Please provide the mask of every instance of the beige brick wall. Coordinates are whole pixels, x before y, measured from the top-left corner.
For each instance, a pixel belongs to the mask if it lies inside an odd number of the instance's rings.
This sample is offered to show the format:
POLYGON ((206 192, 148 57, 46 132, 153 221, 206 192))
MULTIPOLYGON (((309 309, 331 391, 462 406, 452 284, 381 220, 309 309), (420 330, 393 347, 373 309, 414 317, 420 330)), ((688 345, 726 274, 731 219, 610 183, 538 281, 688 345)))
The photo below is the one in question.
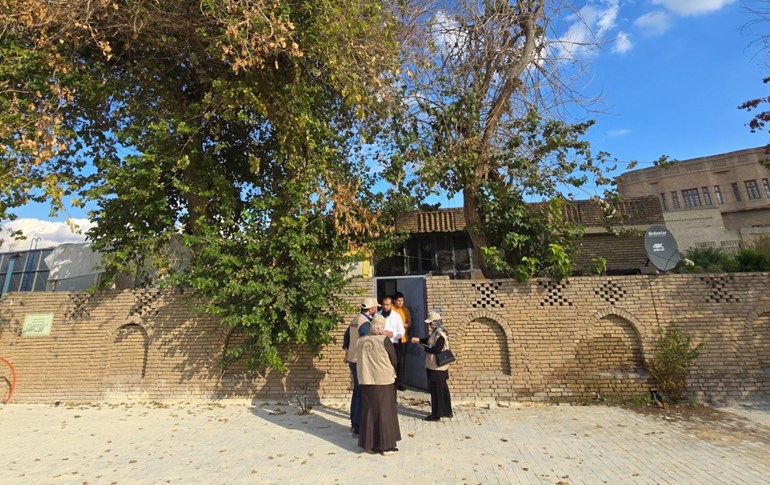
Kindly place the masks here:
MULTIPOLYGON (((450 369, 450 385, 455 401, 528 400, 553 400, 566 401, 646 394, 651 382, 644 365, 650 356, 657 324, 676 320, 695 341, 706 344, 690 375, 690 392, 695 398, 714 401, 770 396, 770 273, 725 275, 678 275, 575 278, 558 283, 542 279, 522 284, 507 280, 450 280, 444 276, 427 278, 428 307, 441 310, 458 360, 450 369)), ((337 341, 316 360, 305 350, 299 348, 287 374, 269 371, 257 376, 238 366, 223 370, 217 365, 229 343, 228 331, 211 317, 190 311, 195 304, 188 295, 154 290, 88 293, 9 293, 0 303, 0 355, 12 361, 19 377, 14 402, 93 401, 108 399, 139 399, 148 400, 227 397, 291 399, 298 390, 307 388, 309 400, 341 401, 349 398, 350 373, 342 361, 341 338, 348 321, 342 322, 336 332, 337 341), (20 337, 25 314, 54 313, 52 332, 49 337, 20 337)), ((359 279, 352 284, 347 300, 354 305, 373 291, 373 280, 359 279)), ((0 366, 0 401, 7 395, 10 373, 0 366)))
POLYGON ((604 397, 646 395, 653 382, 644 366, 654 347, 656 325, 675 321, 697 342, 704 342, 704 348, 690 374, 690 393, 699 400, 718 401, 770 397, 770 273, 749 274, 669 275, 572 278, 559 283, 542 279, 522 284, 507 280, 464 281, 438 277, 428 278, 428 308, 441 311, 459 358, 451 371, 450 386, 454 396, 473 399, 506 398, 541 400, 592 400, 597 394, 604 397), (508 359, 500 355, 501 349, 508 349, 508 359))

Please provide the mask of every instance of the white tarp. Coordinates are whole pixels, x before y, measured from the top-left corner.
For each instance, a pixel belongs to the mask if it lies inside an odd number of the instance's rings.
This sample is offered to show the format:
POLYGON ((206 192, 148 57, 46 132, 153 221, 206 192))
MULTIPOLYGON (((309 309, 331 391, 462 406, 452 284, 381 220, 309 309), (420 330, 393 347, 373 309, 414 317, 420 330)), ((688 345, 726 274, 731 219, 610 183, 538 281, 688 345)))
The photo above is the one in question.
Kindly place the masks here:
POLYGON ((57 281, 100 273, 101 255, 91 250, 90 244, 86 243, 79 244, 71 243, 67 243, 57 247, 44 259, 50 271, 47 281, 57 281))

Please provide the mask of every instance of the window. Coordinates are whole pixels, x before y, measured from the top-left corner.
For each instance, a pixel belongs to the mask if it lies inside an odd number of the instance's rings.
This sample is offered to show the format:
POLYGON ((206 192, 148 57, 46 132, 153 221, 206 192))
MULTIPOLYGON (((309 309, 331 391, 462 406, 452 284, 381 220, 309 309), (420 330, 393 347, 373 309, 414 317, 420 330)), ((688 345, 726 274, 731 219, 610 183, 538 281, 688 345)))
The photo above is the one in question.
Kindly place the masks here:
POLYGON ((680 205, 677 192, 676 191, 672 191, 671 193, 673 206, 674 209, 679 209, 680 207, 680 205))
POLYGON ((767 197, 770 198, 770 183, 767 178, 762 179, 762 180, 765 192, 767 197))
POLYGON ((710 206, 712 205, 712 202, 710 194, 709 189, 708 187, 702 187, 702 190, 704 202, 705 205, 710 206))
POLYGON ((689 208, 701 206, 701 202, 698 190, 697 188, 692 189, 682 190, 683 200, 684 198, 685 207, 689 208))
POLYGON ((735 182, 731 184, 736 201, 742 201, 742 198, 740 192, 739 187, 737 182, 735 182))
POLYGON ((661 199, 662 207, 664 211, 668 211, 668 207, 665 193, 661 193, 660 195, 661 199))
POLYGON ((715 185, 714 188, 715 195, 717 200, 718 204, 724 204, 724 199, 722 195, 721 190, 719 185, 715 185))
POLYGON ((746 187, 747 192, 749 200, 760 199, 761 197, 760 192, 756 180, 748 180, 744 182, 746 187))

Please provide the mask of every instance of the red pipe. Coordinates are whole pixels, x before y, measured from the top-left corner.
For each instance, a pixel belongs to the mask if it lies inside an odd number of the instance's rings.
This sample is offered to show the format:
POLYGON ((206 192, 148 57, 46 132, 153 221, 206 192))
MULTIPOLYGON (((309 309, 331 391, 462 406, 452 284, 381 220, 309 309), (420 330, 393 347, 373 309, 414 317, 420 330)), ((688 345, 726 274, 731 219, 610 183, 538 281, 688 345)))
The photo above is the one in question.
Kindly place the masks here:
POLYGON ((11 381, 11 386, 10 391, 5 403, 6 405, 10 402, 13 395, 16 383, 16 375, 15 370, 12 364, 6 359, 0 356, 0 361, 4 362, 10 369, 12 378, 11 381))

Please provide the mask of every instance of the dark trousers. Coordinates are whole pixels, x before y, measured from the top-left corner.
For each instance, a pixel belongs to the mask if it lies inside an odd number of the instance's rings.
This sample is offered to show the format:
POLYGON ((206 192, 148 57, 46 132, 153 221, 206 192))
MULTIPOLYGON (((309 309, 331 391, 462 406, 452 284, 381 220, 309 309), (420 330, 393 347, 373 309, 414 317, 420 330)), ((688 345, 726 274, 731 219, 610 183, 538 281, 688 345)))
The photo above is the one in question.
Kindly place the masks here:
POLYGON ((349 363, 349 367, 351 371, 353 382, 353 393, 351 398, 350 413, 351 426, 354 432, 358 434, 360 426, 362 402, 361 395, 361 390, 357 376, 357 363, 349 363))
POLYGON ((397 370, 396 385, 398 386, 405 385, 405 364, 406 360, 407 350, 408 343, 402 343, 398 342, 400 343, 395 344, 397 353, 397 370))

